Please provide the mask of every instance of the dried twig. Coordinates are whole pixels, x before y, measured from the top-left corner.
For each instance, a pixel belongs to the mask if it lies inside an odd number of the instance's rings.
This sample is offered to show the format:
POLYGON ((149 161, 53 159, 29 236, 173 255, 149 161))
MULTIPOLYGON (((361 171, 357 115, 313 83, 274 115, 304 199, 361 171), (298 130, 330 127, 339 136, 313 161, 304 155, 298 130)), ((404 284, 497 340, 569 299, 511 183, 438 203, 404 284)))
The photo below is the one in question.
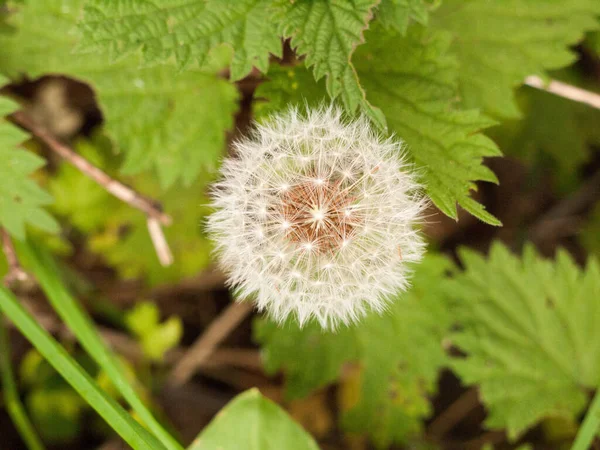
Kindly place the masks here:
POLYGON ((172 370, 169 376, 169 381, 174 385, 180 385, 185 383, 191 378, 198 367, 205 362, 220 342, 228 336, 231 331, 241 323, 243 319, 249 315, 253 308, 252 304, 248 302, 236 302, 229 305, 211 324, 198 340, 191 346, 172 370))
POLYGON ((107 191, 124 202, 146 214, 148 218, 148 226, 152 240, 161 264, 168 265, 172 263, 172 256, 159 224, 170 225, 172 220, 168 215, 164 213, 157 202, 144 196, 128 186, 112 178, 106 173, 75 152, 72 148, 60 141, 44 128, 35 123, 21 110, 11 115, 12 121, 30 132, 41 141, 52 151, 59 155, 101 186, 107 191))
POLYGON ((160 223, 155 217, 148 217, 147 224, 148 230, 159 260, 162 266, 170 266, 173 262, 173 256, 165 237, 160 223))
POLYGON ((478 395, 476 389, 470 389, 465 392, 447 408, 431 423, 427 429, 427 435, 438 437, 441 437, 453 428, 458 423, 470 412, 478 405, 478 395))
POLYGON ((8 272, 4 278, 3 282, 6 287, 10 287, 17 282, 22 282, 28 280, 29 276, 19 263, 13 243, 8 233, 4 228, 0 228, 0 237, 2 248, 8 264, 8 272))
POLYGON ((525 80, 525 84, 532 87, 578 102, 586 104, 597 109, 600 109, 600 94, 588 91, 556 80, 552 80, 548 83, 545 83, 543 79, 537 76, 532 75, 527 77, 525 80))

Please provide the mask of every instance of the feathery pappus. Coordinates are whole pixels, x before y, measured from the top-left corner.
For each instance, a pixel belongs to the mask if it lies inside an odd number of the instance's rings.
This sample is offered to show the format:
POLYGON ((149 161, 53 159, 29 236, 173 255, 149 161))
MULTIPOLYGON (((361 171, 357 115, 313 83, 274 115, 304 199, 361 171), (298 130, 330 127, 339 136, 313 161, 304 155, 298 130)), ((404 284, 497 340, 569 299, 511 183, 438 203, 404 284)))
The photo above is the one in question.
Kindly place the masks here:
POLYGON ((424 253, 424 242, 418 229, 427 202, 416 179, 412 166, 403 160, 402 143, 392 138, 382 139, 365 117, 349 121, 335 106, 300 113, 296 108, 257 125, 250 135, 234 144, 234 156, 227 158, 222 165, 222 179, 213 187, 212 202, 215 211, 208 220, 208 229, 215 244, 220 263, 240 297, 254 298, 258 308, 280 322, 292 314, 301 324, 315 318, 326 330, 357 321, 370 311, 382 312, 392 297, 408 287, 412 263, 419 261, 424 253))

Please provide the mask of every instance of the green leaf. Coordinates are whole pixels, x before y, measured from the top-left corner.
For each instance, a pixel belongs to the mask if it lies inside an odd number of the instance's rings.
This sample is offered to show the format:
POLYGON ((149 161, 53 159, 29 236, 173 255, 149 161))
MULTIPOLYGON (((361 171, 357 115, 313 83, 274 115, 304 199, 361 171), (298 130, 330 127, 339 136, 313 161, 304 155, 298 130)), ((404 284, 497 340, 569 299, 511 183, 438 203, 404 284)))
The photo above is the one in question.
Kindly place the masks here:
POLYGON ((232 85, 212 74, 190 71, 176 75, 168 66, 140 69, 134 67, 118 65, 107 66, 107 72, 86 77, 98 91, 100 104, 105 112, 107 120, 106 130, 115 137, 118 147, 126 151, 126 157, 121 170, 123 174, 136 174, 152 168, 157 172, 162 188, 166 189, 179 180, 189 187, 202 171, 215 171, 225 148, 225 132, 233 126, 233 115, 237 108, 237 92, 232 85))
MULTIPOLYGON (((52 197, 38 186, 29 176, 35 171, 46 164, 44 159, 24 149, 17 148, 28 136, 3 118, 18 109, 18 105, 6 98, 0 96, 0 161, 3 161, 0 165, 0 225, 16 238, 21 240, 25 238, 25 225, 33 225, 42 230, 53 233, 57 232, 59 228, 57 222, 41 207, 52 203, 52 197)), ((0 75, 0 87, 8 81, 0 75)))
POLYGON ((357 49, 354 61, 360 78, 368 94, 368 99, 382 110, 388 119, 390 130, 406 141, 408 151, 419 167, 424 167, 423 178, 429 196, 440 210, 452 218, 457 218, 456 203, 482 221, 495 225, 500 225, 499 221, 470 196, 470 190, 476 189, 475 180, 498 182, 493 172, 482 164, 483 157, 499 156, 500 152, 492 141, 478 132, 482 129, 492 125, 492 121, 475 111, 463 111, 455 108, 457 70, 455 60, 447 54, 449 40, 446 34, 432 33, 412 28, 405 38, 381 31, 367 35, 368 44, 357 49))
POLYGON ((156 170, 162 186, 166 188, 180 181, 189 186, 202 171, 215 169, 225 146, 225 132, 233 125, 233 114, 237 108, 237 92, 235 87, 217 75, 220 65, 214 62, 203 70, 194 69, 179 74, 173 66, 167 64, 150 67, 140 67, 142 60, 139 52, 133 52, 112 65, 108 56, 98 52, 83 55, 72 53, 81 35, 75 23, 81 12, 83 0, 42 0, 28 2, 11 16, 11 22, 19 31, 10 35, 0 37, 0 71, 16 79, 24 73, 34 78, 49 73, 60 73, 89 83, 95 91, 104 115, 106 131, 117 142, 117 149, 125 153, 123 172, 129 174, 137 173, 150 169, 156 170))
POLYGON ((495 243, 487 260, 477 253, 465 250, 460 255, 466 270, 449 282, 449 291, 456 301, 456 315, 462 327, 453 338, 454 342, 468 357, 454 359, 453 367, 464 383, 478 386, 481 397, 489 412, 486 423, 489 428, 506 428, 510 438, 514 439, 543 418, 559 416, 575 418, 588 403, 587 390, 597 388, 600 379, 600 267, 596 260, 590 260, 585 271, 580 269, 564 251, 559 251, 555 262, 541 259, 531 247, 527 247, 521 259, 512 255, 506 247, 495 243))
POLYGON ((282 45, 277 33, 276 26, 270 18, 274 13, 273 0, 194 0, 187 2, 174 2, 170 0, 122 0, 107 2, 103 0, 93 0, 86 3, 85 13, 81 26, 84 31, 84 37, 79 49, 85 51, 102 51, 110 53, 113 59, 141 47, 144 54, 144 62, 148 65, 166 62, 174 58, 178 66, 182 68, 193 63, 202 67, 209 60, 209 51, 222 44, 230 45, 234 50, 231 66, 231 79, 235 81, 244 77, 255 67, 265 73, 268 67, 270 53, 281 57, 282 45))
POLYGON ((319 450, 313 438, 296 423, 278 406, 261 395, 257 389, 251 389, 237 396, 222 410, 188 448, 188 450, 236 450, 240 449, 249 450, 319 450))
POLYGON ((47 333, 23 307, 18 300, 6 288, 0 287, 0 308, 23 334, 65 379, 134 450, 160 450, 166 448, 143 427, 138 423, 115 401, 98 388, 94 381, 51 336, 47 333))
POLYGON ((141 342, 144 353, 147 357, 154 361, 161 361, 167 351, 177 346, 179 343, 183 333, 183 327, 180 317, 174 316, 169 318, 154 329, 153 333, 146 334, 142 337, 141 342))
POLYGON ((406 34, 409 24, 413 21, 427 26, 429 18, 428 14, 430 6, 426 0, 382 0, 378 8, 377 19, 387 28, 394 28, 402 34, 406 34))
POLYGON ((126 313, 125 320, 128 329, 138 336, 142 336, 155 329, 159 323, 160 317, 160 312, 157 306, 154 303, 147 301, 137 303, 131 310, 126 313))
POLYGON ((326 77, 326 87, 330 96, 334 99, 340 96, 345 107, 350 113, 354 113, 359 107, 381 128, 385 128, 385 119, 380 111, 367 102, 363 88, 360 85, 356 71, 350 60, 356 47, 364 42, 363 33, 372 17, 372 11, 378 0, 344 0, 333 2, 305 0, 299 0, 291 3, 282 11, 281 34, 285 37, 291 37, 291 44, 299 55, 306 55, 305 61, 306 67, 311 67, 317 80, 326 77))
MULTIPOLYGON (((474 111, 463 111, 454 107, 457 94, 456 76, 457 72, 456 62, 447 52, 450 42, 447 33, 433 33, 413 27, 405 37, 380 29, 367 33, 367 44, 358 48, 353 60, 370 102, 379 107, 385 114, 391 131, 406 142, 406 150, 421 171, 427 193, 439 209, 452 218, 457 218, 456 204, 487 223, 499 225, 499 221, 470 196, 470 190, 476 189, 475 180, 497 182, 495 175, 482 164, 483 157, 500 155, 499 150, 493 142, 478 131, 494 123, 474 111)), ((322 103, 325 96, 322 82, 315 84, 305 72, 297 68, 280 68, 273 66, 268 74, 270 81, 261 85, 256 92, 257 98, 266 98, 267 102, 258 103, 257 113, 261 116, 288 108, 289 104, 317 106, 322 103)))
POLYGON ((266 320, 256 321, 255 326, 255 338, 261 345, 266 370, 271 374, 282 368, 286 376, 286 395, 291 398, 304 397, 314 390, 337 380, 345 363, 358 363, 361 370, 357 404, 342 418, 348 430, 368 432, 379 447, 387 447, 392 441, 403 442, 419 432, 422 420, 432 412, 426 396, 436 391, 438 373, 448 360, 441 344, 451 322, 440 287, 445 272, 450 266, 449 262, 440 256, 430 255, 415 269, 413 288, 406 294, 394 300, 384 315, 372 314, 355 327, 341 329, 336 332, 325 332, 316 324, 310 324, 301 329, 292 321, 281 326, 266 320))
POLYGON ((543 75, 545 70, 556 69, 569 65, 575 60, 576 55, 569 47, 580 41, 586 31, 598 28, 598 22, 594 16, 600 14, 600 3, 596 0, 575 0, 567 1, 545 0, 445 0, 439 10, 432 17, 432 25, 452 31, 456 37, 453 48, 461 62, 460 83, 462 100, 468 108, 481 108, 492 115, 504 118, 519 117, 520 113, 513 95, 513 89, 522 84, 527 75, 543 75))
POLYGON ((177 345, 181 338, 183 332, 183 328, 180 317, 175 316, 171 317, 162 323, 159 322, 160 318, 160 312, 157 306, 151 302, 141 302, 136 304, 134 308, 127 312, 125 319, 127 326, 140 340, 142 348, 146 356, 155 361, 160 361, 166 352, 177 345))

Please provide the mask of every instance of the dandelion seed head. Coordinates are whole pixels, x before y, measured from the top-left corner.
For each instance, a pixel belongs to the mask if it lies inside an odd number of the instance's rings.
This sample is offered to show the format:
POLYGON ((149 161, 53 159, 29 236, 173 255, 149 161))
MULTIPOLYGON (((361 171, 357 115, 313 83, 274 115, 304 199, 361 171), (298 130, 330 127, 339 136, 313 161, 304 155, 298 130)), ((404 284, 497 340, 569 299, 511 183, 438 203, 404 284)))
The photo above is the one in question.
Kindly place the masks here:
POLYGON ((347 122, 337 108, 322 108, 302 114, 295 109, 257 125, 252 135, 234 144, 235 155, 225 160, 222 167, 222 178, 213 189, 212 198, 215 211, 208 220, 208 229, 215 243, 220 263, 241 296, 255 298, 258 307, 280 322, 293 315, 301 323, 314 318, 326 329, 333 329, 341 323, 348 324, 358 320, 370 311, 383 311, 393 295, 407 288, 410 276, 410 264, 421 260, 424 250, 424 242, 417 229, 426 203, 410 165, 404 162, 401 141, 380 138, 365 118, 347 122))

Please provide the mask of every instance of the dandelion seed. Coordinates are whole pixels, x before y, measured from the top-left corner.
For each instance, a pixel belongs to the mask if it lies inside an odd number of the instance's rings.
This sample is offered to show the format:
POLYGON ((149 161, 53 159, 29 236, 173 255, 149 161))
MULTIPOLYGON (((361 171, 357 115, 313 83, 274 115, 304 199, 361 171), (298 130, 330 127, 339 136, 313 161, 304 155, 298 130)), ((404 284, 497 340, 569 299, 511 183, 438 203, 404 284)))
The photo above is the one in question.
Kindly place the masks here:
POLYGON ((369 311, 382 312, 394 294, 407 288, 409 282, 410 264, 421 260, 425 244, 416 229, 426 203, 410 166, 402 160, 402 144, 392 139, 383 139, 374 132, 367 120, 346 121, 335 107, 310 111, 304 115, 294 110, 258 125, 251 136, 235 144, 236 155, 223 163, 222 180, 215 185, 212 195, 215 210, 208 222, 208 229, 215 242, 220 263, 241 296, 255 298, 258 307, 280 322, 293 315, 301 323, 314 318, 326 329, 357 321, 369 311))

